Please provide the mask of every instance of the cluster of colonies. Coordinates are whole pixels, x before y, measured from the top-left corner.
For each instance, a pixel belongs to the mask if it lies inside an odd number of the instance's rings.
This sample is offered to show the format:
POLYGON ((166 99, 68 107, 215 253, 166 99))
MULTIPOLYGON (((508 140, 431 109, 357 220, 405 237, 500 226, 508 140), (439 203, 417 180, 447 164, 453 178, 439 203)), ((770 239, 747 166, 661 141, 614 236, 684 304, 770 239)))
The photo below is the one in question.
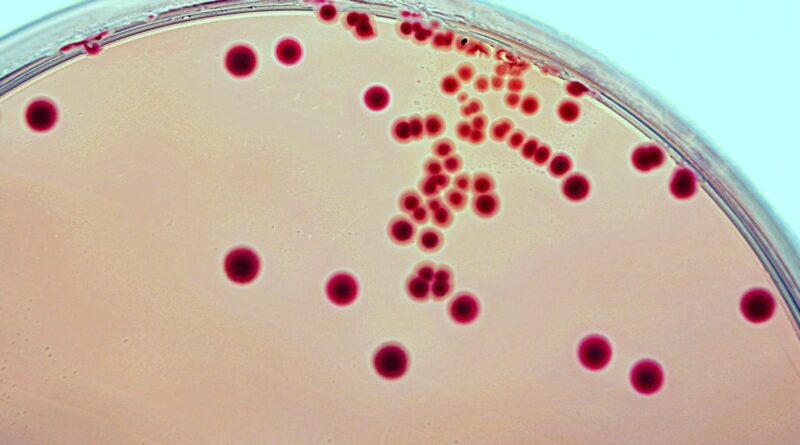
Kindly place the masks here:
MULTIPOLYGON (((663 365, 657 360, 650 358, 641 358, 634 362, 629 369, 629 382, 635 391, 643 395, 652 395, 657 393, 662 389, 665 379, 665 371, 663 365)), ((586 369, 593 372, 604 370, 610 363, 613 353, 612 343, 605 335, 594 333, 586 336, 580 341, 577 350, 578 362, 586 369)), ((745 320, 755 325, 765 323, 773 317, 776 305, 775 299, 770 291, 763 288, 757 287, 748 290, 740 298, 740 311, 745 320)))
MULTIPOLYGON (((544 143, 515 124, 511 118, 501 116, 492 122, 484 112, 484 102, 477 95, 488 93, 504 94, 503 102, 509 111, 519 113, 522 118, 535 115, 541 107, 538 97, 526 89, 525 80, 521 77, 531 65, 503 50, 495 52, 495 63, 492 75, 478 73, 472 64, 465 62, 457 66, 453 72, 442 76, 439 86, 442 95, 455 97, 459 104, 460 119, 455 125, 454 131, 457 138, 472 145, 481 145, 488 137, 494 142, 506 145, 510 150, 517 150, 523 159, 547 170, 555 178, 562 178, 561 189, 564 196, 571 201, 581 201, 588 197, 591 187, 588 179, 583 173, 574 173, 572 159, 565 153, 554 153, 548 144, 544 143), (472 94, 466 89, 471 86, 472 94)), ((578 118, 579 106, 572 100, 565 100, 558 106, 557 115, 566 123, 574 122, 578 118)), ((582 84, 574 81, 567 84, 567 93, 579 97, 589 90, 582 84)))
MULTIPOLYGON (((453 272, 449 266, 442 264, 436 264, 426 261, 417 265, 406 281, 406 289, 409 296, 414 301, 421 302, 429 300, 442 301, 449 297, 455 285, 455 280, 453 272)), ((474 322, 480 311, 479 301, 475 295, 466 291, 458 291, 448 306, 448 312, 452 320, 459 324, 468 324, 474 322)))
MULTIPOLYGON (((259 57, 255 48, 249 44, 243 43, 238 43, 231 46, 226 52, 224 59, 224 66, 232 77, 241 79, 249 77, 253 75, 258 67, 259 63, 259 57)), ((304 50, 300 41, 293 37, 286 36, 278 39, 275 44, 273 53, 276 61, 281 65, 285 67, 291 67, 296 65, 301 62, 304 54, 304 50)))
MULTIPOLYGON (((494 53, 498 62, 492 75, 476 74, 474 66, 467 63, 458 66, 453 74, 445 74, 440 83, 441 93, 458 99, 462 119, 454 128, 456 136, 462 140, 477 145, 483 143, 488 132, 491 139, 520 152, 522 158, 547 169, 553 177, 562 178, 562 191, 569 200, 580 201, 588 195, 590 187, 587 177, 578 173, 569 174, 574 164, 566 153, 553 153, 548 145, 527 134, 509 118, 500 118, 491 123, 483 111, 483 102, 462 90, 470 82, 475 93, 502 92, 505 105, 525 116, 535 115, 541 106, 535 94, 524 92, 525 84, 520 76, 530 65, 502 49, 494 53)), ((432 154, 423 163, 423 175, 416 190, 409 190, 401 196, 398 205, 402 213, 391 220, 389 227, 390 238, 397 244, 404 245, 415 241, 423 252, 434 252, 441 248, 443 241, 442 231, 452 224, 455 212, 463 210, 469 202, 476 216, 487 218, 494 216, 500 206, 493 178, 486 172, 471 173, 462 171, 463 161, 451 139, 439 138, 431 147, 432 154)), ((402 37, 443 50, 456 50, 470 56, 489 56, 489 47, 447 30, 440 30, 437 22, 424 23, 420 14, 405 11, 397 30, 402 37)), ((424 262, 417 266, 406 282, 406 292, 414 301, 443 300, 453 293, 454 275, 449 266, 424 262)), ((261 275, 261 259, 255 249, 247 246, 237 246, 228 250, 223 261, 223 269, 228 279, 237 285, 250 285, 261 275)), ((392 125, 392 134, 397 142, 406 143, 426 137, 436 138, 446 130, 445 120, 436 113, 398 118, 392 125)), ((402 377, 409 368, 410 354, 400 343, 388 342, 379 346, 372 355, 373 366, 379 375, 390 380, 402 377)), ((590 334, 582 339, 577 350, 578 361, 588 371, 601 371, 610 364, 613 352, 611 342, 602 334, 590 334)), ((753 324, 760 324, 772 319, 776 305, 774 296, 764 288, 753 288, 741 295, 739 308, 744 319, 753 324)), ((664 368, 657 360, 644 358, 633 363, 629 372, 630 383, 637 392, 647 395, 658 393, 664 384, 664 368)), ((338 271, 326 278, 324 293, 330 303, 339 307, 352 305, 359 296, 359 281, 352 272, 338 271)), ((32 132, 43 133, 53 130, 59 120, 59 110, 50 98, 36 98, 29 102, 25 111, 25 120, 32 132)), ((259 58, 255 49, 247 44, 235 44, 227 50, 224 59, 225 68, 234 78, 247 78, 257 70, 259 58)), ((449 316, 457 324, 473 323, 480 311, 480 302, 471 292, 456 292, 448 307, 449 316)), ((664 151, 653 143, 634 147, 631 157, 632 166, 643 174, 657 169, 666 161, 664 151)), ((697 191, 697 178, 689 168, 678 166, 673 171, 669 184, 672 195, 678 199, 688 199, 697 191)), ((281 37, 274 46, 275 61, 286 67, 297 65, 303 58, 304 50, 300 41, 292 37, 281 37)), ((387 87, 375 84, 367 87, 362 94, 363 105, 370 111, 381 112, 390 105, 391 95, 387 87)), ((342 23, 358 38, 369 39, 377 34, 367 13, 349 12, 342 23)), ((565 124, 574 122, 580 117, 580 106, 572 99, 564 99, 556 106, 556 114, 565 124)), ((62 53, 80 47, 90 54, 99 53, 105 32, 62 47, 62 53)), ((318 17, 325 22, 334 22, 339 13, 333 4, 325 2, 318 7, 318 17)), ((573 81, 566 84, 567 95, 577 98, 590 91, 580 82, 573 81)), ((555 68, 543 67, 543 72, 558 72, 555 68)))
MULTIPOLYGON (((611 361, 613 353, 613 349, 610 340, 602 334, 593 333, 586 336, 580 341, 577 350, 577 357, 580 364, 589 371, 596 372, 607 368, 611 361)), ((660 391, 666 378, 663 366, 656 360, 648 358, 642 358, 633 363, 629 371, 629 381, 635 391, 644 395, 652 395, 660 391)))
MULTIPOLYGON (((631 162, 634 168, 638 171, 644 173, 656 170, 665 162, 665 155, 661 147, 651 143, 647 143, 635 147, 631 154, 631 162)), ((677 166, 672 172, 669 183, 669 188, 672 196, 679 200, 685 200, 691 198, 697 192, 697 178, 693 171, 686 167, 682 166, 677 166)))
POLYGON ((449 138, 441 138, 433 143, 431 148, 432 154, 423 161, 422 174, 416 189, 405 191, 400 197, 397 204, 401 214, 390 219, 388 231, 391 240, 398 245, 408 245, 416 240, 416 244, 421 251, 428 253, 437 252, 443 245, 444 239, 443 231, 453 224, 456 214, 466 208, 468 204, 475 215, 481 218, 491 218, 499 212, 500 200, 495 188, 495 182, 490 174, 483 172, 462 172, 463 160, 456 152, 455 144, 449 138))

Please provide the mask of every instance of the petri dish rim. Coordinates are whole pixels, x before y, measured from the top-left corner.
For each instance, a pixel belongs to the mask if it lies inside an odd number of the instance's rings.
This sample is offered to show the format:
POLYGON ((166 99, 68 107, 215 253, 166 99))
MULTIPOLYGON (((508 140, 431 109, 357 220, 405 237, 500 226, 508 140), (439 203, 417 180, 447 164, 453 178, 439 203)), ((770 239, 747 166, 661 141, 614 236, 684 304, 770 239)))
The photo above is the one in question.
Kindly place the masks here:
MULTIPOLYGON (((483 0, 439 0, 409 1, 337 0, 336 5, 343 9, 367 10, 376 16, 389 19, 397 17, 400 10, 417 11, 432 19, 436 19, 464 35, 471 35, 512 51, 537 65, 556 68, 558 77, 580 80, 597 92, 594 97, 648 137, 659 143, 679 162, 692 168, 697 174, 700 185, 732 222, 750 246, 773 281, 793 319, 795 332, 800 338, 800 261, 796 241, 737 170, 718 153, 699 130, 674 111, 670 111, 662 99, 591 48, 534 19, 483 0)), ((101 40, 106 45, 146 31, 225 14, 277 11, 312 11, 316 5, 308 2, 285 0, 237 0, 217 1, 165 0, 138 0, 134 2, 116 2, 112 0, 84 0, 0 36, 0 98, 11 93, 19 86, 52 69, 80 56, 80 52, 61 53, 59 49, 64 45, 104 31, 111 32, 101 40)))

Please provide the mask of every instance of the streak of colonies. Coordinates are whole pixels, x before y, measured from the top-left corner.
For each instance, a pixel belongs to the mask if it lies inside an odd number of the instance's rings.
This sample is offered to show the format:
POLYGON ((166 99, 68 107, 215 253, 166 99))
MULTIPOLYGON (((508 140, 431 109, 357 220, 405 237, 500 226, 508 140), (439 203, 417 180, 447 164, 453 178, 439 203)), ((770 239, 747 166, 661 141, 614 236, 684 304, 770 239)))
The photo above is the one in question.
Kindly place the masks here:
MULTIPOLYGON (((487 172, 466 170, 464 161, 454 140, 443 136, 449 125, 439 113, 431 112, 397 117, 390 125, 391 138, 403 145, 431 138, 429 155, 422 160, 418 183, 401 194, 397 200, 398 213, 390 218, 387 231, 388 240, 399 246, 415 245, 423 254, 439 253, 445 245, 445 231, 455 223, 456 215, 469 208, 480 221, 495 218, 501 207, 501 197, 494 177, 487 172)), ((480 145, 489 139, 519 153, 521 160, 546 169, 552 177, 560 179, 562 195, 572 202, 584 201, 590 195, 591 183, 584 173, 574 172, 574 161, 566 153, 554 151, 548 144, 528 133, 508 116, 491 120, 485 113, 481 95, 500 94, 507 109, 523 119, 537 115, 542 106, 534 92, 528 92, 521 76, 531 67, 530 63, 502 49, 494 52, 495 65, 490 73, 478 72, 473 64, 466 61, 441 77, 438 86, 441 94, 456 100, 461 119, 451 128, 455 138, 467 144, 480 145)), ((445 309, 455 325, 471 324, 480 316, 480 299, 470 291, 457 291, 454 270, 446 264, 423 261, 409 274, 402 287, 411 302, 443 301, 454 295, 445 309)), ((402 11, 396 27, 397 36, 420 46, 429 45, 435 50, 458 51, 465 57, 492 57, 492 50, 483 43, 441 28, 437 21, 424 22, 421 13, 402 11)), ((238 286, 252 285, 263 274, 260 253, 248 246, 239 245, 229 249, 224 256, 222 268, 228 280, 238 286)), ((405 346, 397 342, 386 342, 373 351, 372 362, 376 375, 392 382, 405 376, 410 366, 410 355, 405 346)), ((316 14, 322 23, 335 23, 340 16, 342 25, 360 40, 369 40, 378 36, 372 18, 366 13, 351 11, 342 16, 332 2, 319 3, 316 14)), ((640 394, 649 396, 660 392, 666 379, 663 365, 654 358, 642 358, 630 365, 628 373, 630 386, 640 394)), ((613 351, 611 342, 605 335, 591 334, 581 340, 576 353, 577 362, 585 369, 595 372, 610 367, 613 351)), ((360 281, 353 272, 337 271, 326 278, 323 293, 332 306, 348 307, 362 297, 360 281)), ((747 291, 740 297, 739 308, 743 318, 752 325, 762 325, 773 317, 776 306, 775 299, 768 289, 757 287, 747 291)), ((230 76, 240 79, 251 77, 259 67, 259 55, 254 47, 246 43, 235 43, 224 52, 223 63, 230 76)), ((59 121, 59 107, 50 98, 35 98, 28 103, 24 115, 28 128, 37 133, 50 132, 59 121)), ((572 80, 565 84, 566 97, 556 105, 556 116, 565 124, 576 123, 581 116, 580 97, 593 94, 582 82, 572 80)), ((629 160, 636 171, 643 173, 655 171, 665 163, 666 155, 658 145, 647 143, 634 147, 629 160)), ((686 166, 673 168, 669 181, 669 191, 679 202, 691 198, 698 189, 696 174, 686 166)), ((293 67, 305 58, 305 50, 299 37, 282 37, 274 45, 274 56, 278 65, 293 67)), ((382 112, 391 105, 392 95, 388 85, 372 84, 365 87, 360 101, 371 112, 382 112)), ((97 54, 107 33, 101 33, 82 41, 67 45, 61 51, 83 48, 87 54, 97 54)), ((559 68, 545 66, 540 70, 545 74, 559 74, 559 68)))

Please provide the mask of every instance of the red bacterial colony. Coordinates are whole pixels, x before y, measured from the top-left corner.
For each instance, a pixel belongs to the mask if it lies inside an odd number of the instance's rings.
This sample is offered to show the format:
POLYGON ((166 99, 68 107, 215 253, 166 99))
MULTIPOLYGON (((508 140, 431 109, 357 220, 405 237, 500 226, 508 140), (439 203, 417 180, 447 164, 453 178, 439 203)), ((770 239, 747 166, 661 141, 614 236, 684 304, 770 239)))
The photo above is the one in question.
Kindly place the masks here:
MULTIPOLYGON (((565 82, 554 103, 546 92, 537 92, 535 82, 523 76, 533 65, 507 50, 497 50, 422 17, 421 13, 404 11, 395 31, 407 43, 472 58, 447 67, 447 71, 432 78, 432 98, 452 104, 448 110, 415 109, 403 111, 404 115, 369 115, 369 122, 380 122, 384 145, 376 148, 398 156, 417 156, 400 195, 386 198, 393 210, 378 216, 389 224, 374 230, 384 230, 397 255, 415 255, 417 264, 407 276, 400 275, 392 292, 412 301, 403 304, 441 304, 445 319, 458 325, 470 325, 480 317, 493 317, 490 296, 480 295, 489 304, 490 312, 481 316, 482 303, 473 292, 457 289, 453 263, 433 263, 457 249, 444 249, 445 239, 453 243, 456 224, 477 224, 489 231, 503 226, 486 220, 502 220, 516 210, 504 188, 510 186, 505 171, 532 171, 561 193, 565 211, 577 213, 598 203, 587 197, 604 192, 599 172, 585 173, 578 152, 563 146, 569 139, 552 138, 534 125, 542 119, 572 124, 581 117, 581 103, 599 97, 580 81, 565 82), (480 150, 489 150, 501 160, 489 165, 516 164, 506 169, 496 168, 497 176, 476 168, 475 158, 480 150)), ((602 371, 610 368, 616 351, 608 337, 593 332, 582 337, 577 346, 565 345, 562 351, 567 358, 575 354, 580 366, 602 381, 602 371)), ((313 0, 319 22, 339 23, 361 41, 376 38, 378 26, 369 14, 356 11, 341 12, 331 2, 313 0)), ((239 286, 253 283, 261 273, 261 257, 252 247, 237 246, 226 252, 222 266, 229 281, 239 286)), ((404 345, 393 342, 381 344, 370 357, 376 374, 386 380, 398 380, 408 373, 411 356, 404 345)), ((361 102, 368 112, 380 113, 412 102, 422 109, 433 101, 411 101, 403 97, 401 86, 388 84, 370 83, 361 92, 361 102)), ((628 375, 630 385, 639 395, 655 395, 664 388, 665 370, 661 363, 648 357, 632 363, 628 375)), ((355 274, 340 269, 326 277, 322 288, 327 301, 337 307, 351 306, 360 297, 361 285, 355 274)), ((741 316, 751 324, 762 324, 773 318, 777 304, 770 290, 758 287, 747 290, 738 300, 741 316)), ((224 67, 233 78, 242 79, 252 76, 259 67, 259 55, 253 46, 238 42, 225 50, 224 67)), ((30 130, 40 133, 52 130, 59 121, 59 110, 53 101, 42 98, 29 101, 24 116, 30 130)), ((670 162, 669 151, 651 142, 636 145, 630 153, 630 165, 640 173, 655 171, 670 162)), ((675 166, 669 178, 669 191, 676 200, 687 200, 698 192, 697 174, 687 167, 675 166)), ((282 66, 295 67, 304 60, 305 49, 298 37, 280 37, 273 46, 275 59, 282 66)), ((103 33, 89 39, 68 45, 62 51, 80 47, 91 55, 99 51, 103 33)), ((348 105, 359 107, 358 89, 365 85, 360 83, 347 91, 348 105)), ((540 70, 547 75, 560 75, 560 69, 546 64, 540 70)), ((627 150, 618 160, 629 171, 627 150)), ((219 71, 218 53, 211 63, 219 71)), ((342 32, 340 28, 324 28, 328 31, 342 32)), ((304 41, 312 48, 311 39, 304 41)))
POLYGON ((244 78, 253 74, 257 67, 258 63, 258 57, 255 50, 251 46, 244 44, 237 44, 228 49, 225 56, 225 66, 228 72, 233 76, 237 78, 244 78))
POLYGON ((53 129, 58 121, 59 113, 55 103, 48 99, 40 98, 31 101, 27 106, 25 113, 25 120, 30 129, 36 132, 41 133, 47 132, 53 129))
POLYGON ((570 100, 566 100, 559 104, 557 111, 559 116, 562 121, 569 123, 575 122, 578 118, 580 113, 580 109, 577 103, 570 100))
POLYGON ((588 88, 582 83, 578 81, 571 81, 566 84, 565 88, 568 94, 575 97, 579 97, 588 92, 588 88))
POLYGON ((771 319, 774 313, 776 305, 774 296, 768 290, 761 288, 749 289, 741 298, 740 303, 740 311, 746 320, 754 324, 758 324, 763 323, 771 319))
POLYGON ((408 295, 412 300, 421 302, 431 298, 434 300, 442 300, 449 296, 455 286, 453 270, 448 266, 443 264, 435 264, 427 261, 419 264, 406 280, 406 290, 408 295))
POLYGON ((373 356, 373 365, 378 375, 383 378, 389 380, 395 380, 404 376, 408 370, 409 364, 409 355, 405 348, 399 344, 393 343, 387 343, 379 347, 373 356))
POLYGON ((697 189, 697 181, 695 173, 691 170, 685 167, 677 167, 673 172, 670 180, 669 187, 672 194, 676 199, 683 200, 691 198, 695 193, 697 189))
POLYGON ((224 270, 229 280, 240 285, 245 285, 254 281, 257 277, 260 271, 260 259, 258 255, 252 248, 246 247, 237 247, 230 250, 226 255, 224 261, 224 270))
POLYGON ((641 359, 634 364, 630 371, 630 382, 632 386, 639 394, 646 395, 654 395, 660 391, 664 382, 664 370, 660 363, 651 359, 641 359))
POLYGON ((353 303, 359 295, 359 285, 355 276, 348 272, 337 272, 328 277, 325 287, 325 294, 330 302, 337 306, 347 306, 353 303))
POLYGON ((338 15, 338 11, 334 4, 327 3, 326 4, 322 4, 319 8, 317 13, 319 18, 324 22, 330 23, 334 21, 338 15))
POLYGON ((559 153, 552 157, 551 162, 550 160, 549 170, 552 175, 556 177, 560 177, 569 172, 572 167, 572 162, 571 158, 567 154, 559 153))
POLYGON ((580 201, 586 198, 590 191, 590 184, 588 179, 582 174, 577 173, 569 176, 562 182, 562 192, 566 198, 572 201, 580 201))
POLYGON ((363 96, 363 101, 365 105, 369 110, 377 112, 383 111, 390 105, 391 95, 388 89, 382 85, 372 85, 365 90, 363 96))
POLYGON ((304 51, 300 41, 292 37, 286 37, 279 39, 275 46, 275 57, 279 63, 285 66, 293 66, 298 64, 303 57, 304 51))
POLYGON ((361 40, 368 40, 373 38, 376 36, 376 32, 369 15, 365 13, 361 13, 356 11, 350 11, 345 17, 344 25, 351 30, 355 37, 361 40))
POLYGON ((88 55, 98 55, 102 50, 102 40, 109 35, 109 31, 104 31, 79 41, 70 43, 65 45, 59 49, 59 52, 64 53, 68 53, 81 47, 88 55))
POLYGON ((656 169, 662 165, 665 159, 663 150, 658 145, 652 144, 639 145, 634 149, 631 155, 631 161, 633 165, 638 171, 645 172, 656 169))
POLYGON ((466 292, 462 292, 455 297, 451 302, 449 306, 449 312, 452 319, 458 324, 463 325, 473 323, 478 316, 480 311, 480 305, 478 299, 470 293, 466 292))
POLYGON ((583 367, 591 371, 599 371, 605 368, 611 360, 612 356, 612 347, 610 341, 604 336, 597 334, 593 334, 587 336, 580 342, 577 355, 580 363, 583 367))

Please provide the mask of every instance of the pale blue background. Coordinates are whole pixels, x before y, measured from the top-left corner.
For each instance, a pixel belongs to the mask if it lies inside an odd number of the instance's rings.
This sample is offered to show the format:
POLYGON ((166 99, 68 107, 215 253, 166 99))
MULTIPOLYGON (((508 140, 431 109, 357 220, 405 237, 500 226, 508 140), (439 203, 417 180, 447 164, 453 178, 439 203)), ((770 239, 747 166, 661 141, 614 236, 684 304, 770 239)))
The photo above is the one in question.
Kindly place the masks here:
MULTIPOLYGON (((800 233, 800 173, 800 145, 795 133, 800 127, 798 107, 800 103, 800 0, 725 1, 715 0, 676 0, 657 2, 634 0, 571 1, 549 0, 494 0, 498 4, 529 15, 582 42, 595 50, 657 94, 674 110, 695 124, 711 141, 725 158, 733 162, 798 240, 800 233)), ((67 0, 31 0, 6 7, 0 17, 0 35, 50 12, 76 2, 67 0)))

